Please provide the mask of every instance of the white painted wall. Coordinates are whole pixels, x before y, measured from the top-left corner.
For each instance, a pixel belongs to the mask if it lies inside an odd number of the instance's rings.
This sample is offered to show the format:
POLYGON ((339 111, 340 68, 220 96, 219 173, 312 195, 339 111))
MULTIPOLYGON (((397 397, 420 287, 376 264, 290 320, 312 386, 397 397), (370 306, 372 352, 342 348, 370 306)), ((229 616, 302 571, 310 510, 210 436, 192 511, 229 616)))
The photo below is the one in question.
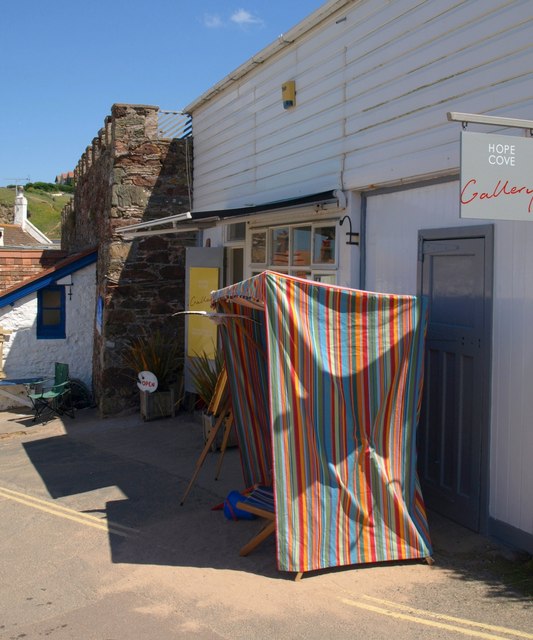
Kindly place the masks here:
POLYGON ((493 355, 490 454, 490 516, 533 535, 533 466, 530 461, 533 450, 533 431, 531 424, 533 401, 530 384, 533 379, 533 341, 530 334, 533 321, 533 256, 530 248, 533 244, 533 224, 526 222, 468 220, 459 219, 459 182, 453 182, 434 186, 369 197, 367 209, 367 289, 384 292, 416 294, 417 254, 417 238, 419 229, 451 227, 495 223, 493 328, 493 355))
MULTIPOLYGON (((446 111, 480 113, 528 119, 533 114, 531 32, 531 3, 527 0, 470 0, 464 3, 447 0, 360 0, 332 16, 279 53, 193 110, 194 152, 194 208, 198 210, 252 205, 339 188, 351 192, 458 172, 460 124, 446 121, 446 111), (290 78, 296 81, 296 108, 282 109, 281 84, 290 78)), ((495 244, 493 383, 492 413, 490 515, 533 535, 533 465, 527 462, 533 452, 533 395, 529 389, 533 364, 533 344, 528 329, 533 323, 533 255, 526 249, 533 239, 533 226, 523 223, 497 221, 495 244)), ((380 291, 416 293, 416 246, 418 229, 481 223, 458 219, 458 184, 449 184, 369 198, 367 249, 367 286, 380 291)), ((341 283, 358 287, 358 272, 353 260, 343 247, 341 283)), ((349 211, 356 222, 355 207, 349 211)))
MULTIPOLYGON (((55 361, 69 363, 70 376, 81 380, 91 388, 92 379, 93 332, 95 308, 95 265, 90 265, 72 274, 72 300, 66 295, 66 338, 62 340, 36 340, 37 294, 32 294, 17 301, 13 307, 7 306, 0 310, 0 326, 13 332, 3 347, 4 363, 4 370, 8 378, 24 378, 38 376, 53 378, 55 361)), ((5 408, 10 404, 0 397, 0 409, 5 408)))
POLYGON ((446 111, 478 112, 528 118, 533 111, 530 6, 529 0, 471 0, 467 2, 404 0, 368 0, 350 3, 347 10, 337 14, 270 59, 193 112, 194 140, 194 206, 197 210, 250 205, 338 188, 357 189, 452 170, 459 166, 458 125, 446 121, 446 111), (283 110, 280 87, 287 78, 296 80, 296 108, 283 110))

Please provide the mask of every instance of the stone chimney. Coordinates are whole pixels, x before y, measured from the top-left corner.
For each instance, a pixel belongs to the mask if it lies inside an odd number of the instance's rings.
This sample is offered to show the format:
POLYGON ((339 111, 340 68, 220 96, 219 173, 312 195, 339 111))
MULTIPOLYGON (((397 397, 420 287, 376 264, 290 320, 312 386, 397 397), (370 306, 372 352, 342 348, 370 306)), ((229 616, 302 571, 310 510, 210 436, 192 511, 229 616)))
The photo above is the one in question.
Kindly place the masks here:
POLYGON ((24 230, 26 229, 27 215, 27 200, 24 195, 22 186, 16 186, 16 195, 14 209, 14 224, 20 226, 24 230))

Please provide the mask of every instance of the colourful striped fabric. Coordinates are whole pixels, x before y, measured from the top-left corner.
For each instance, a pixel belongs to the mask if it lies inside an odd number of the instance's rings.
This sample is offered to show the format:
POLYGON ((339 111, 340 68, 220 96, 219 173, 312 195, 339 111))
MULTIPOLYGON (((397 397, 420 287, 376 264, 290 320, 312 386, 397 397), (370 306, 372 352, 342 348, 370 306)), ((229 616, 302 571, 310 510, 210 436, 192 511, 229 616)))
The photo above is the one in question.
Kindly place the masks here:
POLYGON ((329 567, 430 556, 431 550, 425 511, 416 471, 416 430, 421 398, 426 313, 423 301, 412 296, 384 295, 325 285, 266 271, 259 276, 213 293, 213 302, 220 311, 246 314, 258 322, 241 319, 224 323, 223 340, 246 485, 274 483, 276 509, 278 569, 301 572, 329 567))

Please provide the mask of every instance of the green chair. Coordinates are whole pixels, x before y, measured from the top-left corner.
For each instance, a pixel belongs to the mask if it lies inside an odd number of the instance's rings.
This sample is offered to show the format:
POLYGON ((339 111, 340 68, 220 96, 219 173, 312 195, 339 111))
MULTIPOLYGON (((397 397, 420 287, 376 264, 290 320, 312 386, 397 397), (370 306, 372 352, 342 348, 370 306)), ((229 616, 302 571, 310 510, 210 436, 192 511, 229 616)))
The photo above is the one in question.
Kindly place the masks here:
POLYGON ((41 380, 33 384, 34 390, 27 394, 32 403, 35 414, 33 419, 34 423, 38 419, 44 420, 53 415, 61 416, 65 414, 72 418, 76 417, 75 416, 71 401, 71 393, 69 375, 69 368, 68 364, 60 363, 55 363, 55 375, 53 380, 41 380))

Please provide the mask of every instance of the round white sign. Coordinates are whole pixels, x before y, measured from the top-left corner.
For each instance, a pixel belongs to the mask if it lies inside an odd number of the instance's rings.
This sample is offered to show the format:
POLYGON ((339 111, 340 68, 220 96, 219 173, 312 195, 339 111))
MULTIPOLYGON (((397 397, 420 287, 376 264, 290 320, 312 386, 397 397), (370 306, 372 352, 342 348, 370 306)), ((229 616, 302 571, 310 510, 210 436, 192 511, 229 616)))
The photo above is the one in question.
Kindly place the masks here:
POLYGON ((137 386, 141 391, 145 391, 151 393, 157 390, 158 385, 158 381, 156 376, 152 372, 148 371, 143 371, 138 374, 138 379, 137 386))

